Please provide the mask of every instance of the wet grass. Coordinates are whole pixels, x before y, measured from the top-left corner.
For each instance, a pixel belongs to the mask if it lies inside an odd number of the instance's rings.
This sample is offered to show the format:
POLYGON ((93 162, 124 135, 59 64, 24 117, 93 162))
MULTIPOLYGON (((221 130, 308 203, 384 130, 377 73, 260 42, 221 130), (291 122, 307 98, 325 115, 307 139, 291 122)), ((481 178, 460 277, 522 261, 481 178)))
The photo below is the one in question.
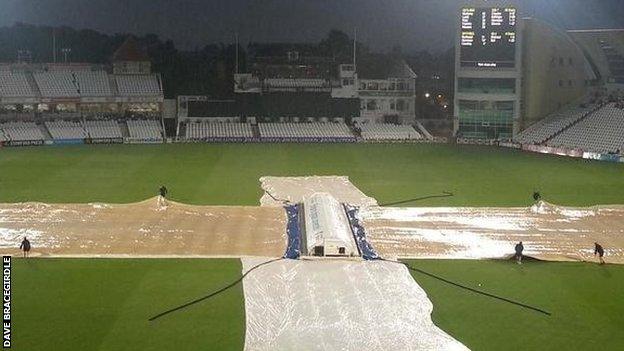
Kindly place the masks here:
POLYGON ((245 321, 242 286, 238 285, 214 297, 150 322, 147 318, 203 296, 241 277, 241 261, 233 259, 45 259, 13 259, 13 316, 13 350, 33 351, 46 350, 243 350, 245 321))
POLYGON ((160 185, 165 184, 174 200, 194 204, 233 205, 257 205, 262 193, 258 179, 262 176, 346 175, 365 193, 383 203, 398 203, 402 206, 526 206, 532 203, 532 192, 539 189, 548 202, 572 206, 624 203, 624 164, 615 164, 527 153, 490 147, 404 144, 341 144, 331 145, 309 144, 176 144, 172 145, 107 145, 15 148, 0 148, 0 202, 38 201, 49 202, 102 202, 125 203, 139 201, 155 195, 160 185), (440 195, 444 190, 454 193, 453 197, 432 198, 411 202, 405 200, 440 195))
POLYGON ((434 305, 433 320, 440 327, 473 350, 622 350, 624 343, 624 304, 621 299, 624 294, 624 265, 601 265, 586 263, 560 263, 529 261, 521 265, 508 261, 426 260, 406 261, 413 266, 462 284, 546 310, 553 314, 549 316, 505 302, 457 288, 416 272, 412 272, 413 277, 424 288, 434 305))
MULTIPOLYGON (((356 186, 383 204, 453 192, 453 197, 431 198, 399 206, 528 206, 533 191, 539 189, 547 201, 570 206, 624 203, 624 164, 612 164, 481 147, 437 145, 238 145, 181 145, 136 145, 51 147, 0 149, 0 202, 36 201, 53 202, 135 202, 155 195, 160 184, 166 184, 174 200, 195 204, 256 205, 261 195, 258 179, 262 176, 347 175, 356 186)), ((13 341, 15 350, 242 350, 244 341, 244 307, 241 287, 152 322, 146 320, 153 315, 202 296, 240 276, 240 263, 235 260, 126 260, 33 259, 27 262, 15 259, 13 277, 13 341)), ((413 261, 416 266, 451 279, 495 293, 549 310, 550 317, 455 288, 416 273, 415 277, 434 302, 434 322, 474 350, 620 350, 624 344, 622 329, 624 325, 624 267, 581 264, 528 262, 520 267, 504 261, 413 261)))

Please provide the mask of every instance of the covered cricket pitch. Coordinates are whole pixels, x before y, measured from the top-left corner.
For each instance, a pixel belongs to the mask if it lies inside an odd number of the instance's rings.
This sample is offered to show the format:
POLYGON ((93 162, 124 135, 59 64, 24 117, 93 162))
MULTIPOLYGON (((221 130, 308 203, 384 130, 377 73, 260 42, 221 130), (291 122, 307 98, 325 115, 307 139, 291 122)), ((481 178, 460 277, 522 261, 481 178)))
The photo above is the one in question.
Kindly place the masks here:
MULTIPOLYGON (((624 290, 621 261, 622 209, 617 205, 586 206, 598 203, 620 203, 621 167, 479 148, 455 150, 445 147, 392 145, 179 145, 164 147, 112 147, 4 150, 0 157, 0 223, 2 252, 18 255, 18 241, 26 234, 33 243, 33 259, 14 259, 14 350, 83 350, 198 349, 221 350, 261 349, 263 337, 271 338, 274 350, 305 329, 310 335, 322 332, 310 317, 327 313, 338 320, 358 316, 352 330, 372 337, 362 342, 381 341, 382 327, 405 321, 435 323, 439 339, 454 340, 473 350, 501 350, 515 345, 530 349, 588 349, 599 342, 605 350, 615 350, 624 343, 618 330, 624 314, 619 298, 624 290), (548 310, 550 317, 467 291, 413 271, 416 284, 407 280, 400 264, 372 266, 360 261, 328 262, 325 268, 310 262, 277 261, 252 271, 234 287, 151 322, 152 316, 205 297, 242 278, 253 265, 284 254, 286 216, 282 203, 298 201, 307 192, 301 178, 285 179, 281 175, 344 174, 354 184, 338 189, 338 198, 361 206, 360 216, 370 240, 381 255, 388 258, 421 258, 408 264, 460 284, 548 310), (505 260, 481 260, 510 256, 517 240, 524 240, 527 255, 546 260, 565 261, 593 260, 592 243, 599 240, 607 250, 607 266, 577 262, 526 261, 522 266, 505 260), (544 203, 533 206, 526 201, 536 183, 551 202, 572 205, 562 206, 544 203), (161 183, 172 189, 173 197, 164 208, 152 194, 161 183), (251 309, 245 305, 294 301, 287 296, 296 297, 297 305, 285 304, 274 310, 251 309), (249 322, 271 320, 275 329, 249 328, 249 322), (413 200, 445 190, 453 191, 454 197, 413 200), (402 166, 386 160, 388 152, 409 161, 402 166), (315 297, 331 294, 332 281, 341 294, 323 301, 315 297), (473 189, 476 173, 490 188, 473 189), (336 155, 318 160, 319 151, 326 155, 350 154, 349 163, 336 155), (351 301, 353 309, 341 310, 334 301, 351 301), (248 294, 252 290, 280 291, 270 296, 248 294), (496 180, 481 173, 484 167, 496 169, 496 180), (427 293, 418 310, 412 307, 422 291, 427 293), (400 207, 376 206, 411 199, 400 207), (385 306, 387 314, 367 316, 359 313, 381 311, 385 306), (284 291, 288 283, 308 288, 284 291), (378 322, 394 313, 396 321, 378 322), (183 164, 185 172, 169 171, 183 164), (260 187, 257 180, 266 175, 278 175, 264 179, 260 187), (462 177, 454 177, 460 164, 462 177), (365 273, 369 285, 360 284, 365 273)), ((420 345, 413 328, 402 328, 402 334, 384 341, 403 340, 403 345, 420 345)), ((344 177, 311 186, 330 192, 344 177)), ((334 338, 322 333, 327 348, 334 338)), ((349 339, 350 345, 360 345, 358 339, 349 339)))
POLYGON ((277 198, 284 197, 282 201, 299 202, 319 189, 334 194, 341 201, 353 201, 352 205, 361 206, 361 217, 370 241, 382 257, 401 258, 440 258, 473 259, 503 258, 512 255, 515 243, 523 240, 527 255, 539 259, 557 261, 587 261, 593 258, 593 243, 598 242, 607 248, 607 258, 610 263, 624 263, 624 206, 598 206, 583 208, 563 207, 541 202, 529 208, 402 208, 377 206, 375 200, 366 196, 344 177, 263 177, 262 185, 265 191, 263 206, 197 206, 153 198, 134 204, 53 204, 31 203, 0 204, 1 253, 19 255, 15 243, 27 235, 36 244, 33 254, 42 256, 109 257, 215 257, 222 256, 233 257, 252 256, 279 257, 284 253, 286 241, 286 215, 277 198))

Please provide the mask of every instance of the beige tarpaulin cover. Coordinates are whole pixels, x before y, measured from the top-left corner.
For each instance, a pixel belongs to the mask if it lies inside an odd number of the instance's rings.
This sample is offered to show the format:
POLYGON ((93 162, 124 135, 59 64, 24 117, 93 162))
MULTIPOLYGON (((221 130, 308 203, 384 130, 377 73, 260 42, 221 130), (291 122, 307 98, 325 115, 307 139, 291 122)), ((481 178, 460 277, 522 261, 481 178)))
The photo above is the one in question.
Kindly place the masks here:
POLYGON ((284 210, 278 207, 239 207, 186 205, 169 201, 164 207, 157 197, 142 202, 131 204, 54 204, 30 203, 0 204, 0 252, 4 254, 17 254, 19 243, 25 235, 32 242, 34 255, 45 255, 96 256, 100 255, 121 256, 179 256, 218 256, 222 255, 235 256, 281 256, 284 251, 286 218, 284 210))
MULTIPOLYGON (((383 257, 448 258, 499 258, 511 255, 516 242, 523 241, 527 255, 546 260, 593 260, 593 242, 599 242, 605 247, 607 263, 624 263, 624 206, 600 206, 585 208, 560 207, 542 202, 530 208, 480 208, 468 207, 446 208, 397 208, 377 206, 375 199, 366 196, 345 177, 262 177, 262 187, 276 197, 285 197, 296 203, 320 188, 341 201, 361 206, 360 214, 370 242, 383 257)), ((164 209, 155 197, 139 203, 122 205, 100 204, 53 204, 31 203, 0 204, 0 253, 16 254, 22 235, 31 238, 34 254, 57 255, 202 256, 282 256, 286 245, 286 215, 279 201, 269 201, 270 195, 264 194, 263 203, 269 206, 251 207, 197 206, 170 202, 164 209)))
POLYGON ((590 260, 594 259, 594 242, 599 242, 605 249, 607 262, 624 264, 624 206, 599 206, 584 208, 561 207, 542 202, 528 208, 395 208, 370 207, 362 209, 360 214, 367 232, 367 237, 374 247, 382 256, 390 257, 437 258, 502 258, 513 254, 515 243, 522 241, 525 248, 524 254, 540 259, 559 261, 590 260))

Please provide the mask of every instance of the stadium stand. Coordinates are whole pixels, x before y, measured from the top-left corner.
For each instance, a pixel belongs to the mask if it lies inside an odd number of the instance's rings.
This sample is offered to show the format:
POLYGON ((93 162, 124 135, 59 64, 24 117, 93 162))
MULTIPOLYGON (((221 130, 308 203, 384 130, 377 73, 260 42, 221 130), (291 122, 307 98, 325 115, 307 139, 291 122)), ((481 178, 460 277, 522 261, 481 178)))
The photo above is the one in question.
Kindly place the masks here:
POLYGON ((121 130, 117 121, 113 120, 92 120, 85 122, 85 129, 88 133, 91 138, 95 139, 102 138, 122 138, 122 134, 121 130))
POLYGON ((163 94, 158 80, 157 75, 151 74, 153 75, 116 75, 115 77, 119 92, 122 95, 134 96, 139 95, 158 95, 163 94))
POLYGON ((604 53, 610 71, 612 75, 613 82, 617 84, 624 84, 624 57, 609 43, 602 40, 600 42, 600 46, 604 53))
POLYGON ((4 142, 9 140, 7 136, 5 136, 4 132, 1 128, 0 130, 0 143, 4 142))
POLYGON ((25 141, 44 140, 44 137, 36 123, 32 122, 9 122, 7 123, 0 124, 0 129, 2 129, 7 140, 16 141, 25 141))
POLYGON ((60 121, 46 121, 45 124, 46 127, 53 139, 57 140, 62 139, 83 139, 87 137, 87 134, 84 128, 80 122, 59 120, 60 121))
POLYGON ((77 97, 80 95, 73 75, 71 71, 52 71, 50 72, 35 72, 33 75, 42 96, 47 97, 77 97))
POLYGON ((265 87, 270 90, 273 89, 289 91, 294 91, 299 89, 312 90, 321 90, 324 88, 328 88, 329 84, 325 80, 321 79, 300 79, 278 78, 269 78, 264 80, 265 87))
POLYGON ((518 135, 515 140, 519 143, 524 144, 541 144, 566 128, 570 126, 586 116, 596 108, 595 106, 582 108, 577 107, 564 110, 556 113, 534 124, 518 135))
POLYGON ((198 122, 188 122, 185 129, 187 139, 194 139, 198 140, 210 138, 249 138, 253 137, 251 125, 247 123, 220 123, 198 122))
POLYGON ((155 120, 127 120, 127 124, 129 132, 129 137, 139 139, 158 140, 163 140, 163 134, 162 127, 160 122, 155 120))
POLYGON ((56 120, 71 119, 80 118, 81 114, 78 112, 55 112, 53 113, 42 113, 41 112, 40 117, 47 120, 56 120))
POLYGON ((26 78, 25 73, 21 72, 15 72, 0 70, 0 96, 11 97, 34 97, 34 93, 31 88, 26 78))
POLYGON ((111 96, 112 94, 108 76, 105 71, 78 71, 73 74, 79 88, 80 95, 97 97, 102 96, 111 96))
POLYGON ((361 130, 362 139, 370 141, 395 140, 419 140, 423 138, 412 126, 406 125, 384 124, 359 124, 355 126, 361 130))
POLYGON ((547 146, 559 147, 563 147, 603 153, 616 153, 624 150, 624 109, 618 108, 613 102, 591 114, 576 124, 573 125, 547 142, 547 146))
POLYGON ((320 123, 259 123, 259 129, 261 137, 266 138, 317 138, 321 139, 342 138, 354 138, 353 134, 347 125, 340 123, 320 123))

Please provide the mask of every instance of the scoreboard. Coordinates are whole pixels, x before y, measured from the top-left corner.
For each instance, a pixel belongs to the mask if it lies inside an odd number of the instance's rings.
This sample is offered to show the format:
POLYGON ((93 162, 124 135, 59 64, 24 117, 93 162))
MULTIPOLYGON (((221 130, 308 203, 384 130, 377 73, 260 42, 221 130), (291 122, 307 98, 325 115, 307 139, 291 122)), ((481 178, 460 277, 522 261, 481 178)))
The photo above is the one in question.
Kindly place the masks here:
POLYGON ((512 7, 500 8, 483 8, 467 7, 461 10, 460 58, 461 67, 494 68, 511 68, 515 67, 517 24, 517 9, 512 7))

